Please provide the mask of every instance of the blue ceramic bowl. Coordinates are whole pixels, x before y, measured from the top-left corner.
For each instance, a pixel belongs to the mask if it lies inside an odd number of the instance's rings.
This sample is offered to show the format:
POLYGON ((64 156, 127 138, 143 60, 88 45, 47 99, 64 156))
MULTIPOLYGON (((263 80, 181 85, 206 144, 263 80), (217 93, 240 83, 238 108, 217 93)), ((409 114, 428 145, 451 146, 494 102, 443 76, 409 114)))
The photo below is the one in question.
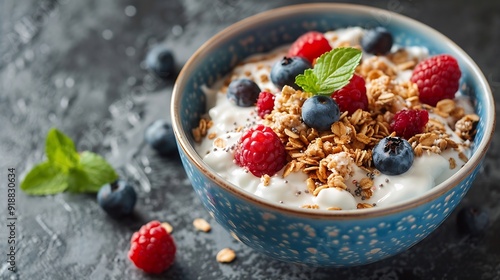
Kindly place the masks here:
POLYGON ((322 266, 349 266, 365 264, 383 259, 406 250, 427 236, 445 220, 470 188, 485 155, 494 130, 494 104, 492 94, 485 78, 477 66, 465 52, 444 36, 428 26, 403 16, 383 10, 355 5, 322 3, 292 6, 280 8, 253 16, 234 24, 216 35, 199 48, 185 65, 175 84, 171 107, 173 126, 183 164, 195 191, 209 212, 232 236, 256 250, 283 261, 322 266), (200 117, 205 111, 205 96, 201 88, 204 84, 209 86, 229 72, 237 63, 252 54, 268 51, 278 46, 290 43, 300 35, 310 30, 326 31, 349 26, 361 26, 367 28, 384 25, 394 35, 396 43, 403 45, 423 45, 429 48, 430 54, 449 53, 458 59, 463 74, 460 85, 464 92, 472 97, 476 112, 480 117, 473 148, 473 155, 458 173, 420 197, 388 207, 343 211, 312 210, 289 207, 269 202, 243 190, 221 178, 202 159, 193 148, 192 128, 196 127, 200 117))

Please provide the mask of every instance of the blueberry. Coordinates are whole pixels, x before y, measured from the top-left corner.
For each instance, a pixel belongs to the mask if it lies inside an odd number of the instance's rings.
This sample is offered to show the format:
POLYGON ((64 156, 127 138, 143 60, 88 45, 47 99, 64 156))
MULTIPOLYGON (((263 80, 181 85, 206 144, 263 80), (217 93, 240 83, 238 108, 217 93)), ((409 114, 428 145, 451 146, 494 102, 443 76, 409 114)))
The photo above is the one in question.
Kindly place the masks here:
POLYGON ((177 153, 177 146, 175 136, 172 127, 166 120, 160 119, 149 125, 145 132, 145 141, 155 150, 161 155, 165 156, 177 153))
POLYGON ((391 50, 393 43, 393 36, 388 30, 383 27, 376 27, 376 28, 368 30, 365 32, 361 39, 361 44, 362 48, 365 52, 377 55, 383 55, 387 53, 391 50))
POLYGON ((489 217, 488 212, 484 209, 480 207, 470 206, 465 206, 460 209, 457 215, 457 223, 458 229, 461 233, 468 234, 475 236, 479 235, 485 231, 488 226, 489 222, 489 217))
POLYGON ((121 180, 118 180, 112 183, 103 185, 98 192, 97 197, 98 204, 112 217, 119 217, 131 214, 134 208, 137 198, 134 188, 125 181, 121 180))
POLYGON ((302 111, 301 115, 303 120, 308 126, 316 129, 322 131, 330 129, 331 125, 335 122, 339 120, 340 116, 340 110, 337 103, 329 96, 316 95, 309 98, 303 103, 302 107, 302 111))
POLYGON ((306 58, 298 57, 285 57, 281 60, 276 62, 271 69, 270 78, 273 83, 276 87, 281 88, 286 85, 293 87, 295 89, 300 89, 300 87, 295 84, 295 77, 300 74, 303 74, 306 69, 312 68, 311 64, 306 58))
POLYGON ((399 137, 389 137, 382 138, 375 146, 372 151, 372 157, 374 166, 382 173, 388 175, 399 175, 409 170, 413 163, 414 157, 413 149, 407 140, 399 137))
POLYGON ((171 50, 166 47, 167 46, 159 45, 150 50, 147 55, 145 61, 147 69, 151 71, 159 77, 162 78, 166 78, 174 74, 175 70, 175 60, 171 50))
POLYGON ((259 95, 261 91, 260 87, 253 81, 245 78, 240 78, 242 79, 237 79, 232 81, 229 85, 227 92, 227 97, 229 101, 238 106, 243 107, 249 107, 255 105, 258 99, 259 95))

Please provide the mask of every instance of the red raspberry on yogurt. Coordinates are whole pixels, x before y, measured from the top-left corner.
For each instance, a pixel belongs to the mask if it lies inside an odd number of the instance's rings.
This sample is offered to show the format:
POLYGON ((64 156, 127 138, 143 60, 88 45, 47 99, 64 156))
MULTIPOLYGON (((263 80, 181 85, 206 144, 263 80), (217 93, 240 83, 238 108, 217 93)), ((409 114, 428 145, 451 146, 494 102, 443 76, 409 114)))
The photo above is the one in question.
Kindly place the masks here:
POLYGON ((284 166, 286 161, 286 154, 285 149, 279 138, 274 131, 270 128, 260 124, 255 127, 250 129, 244 133, 240 140, 235 152, 234 157, 237 164, 248 169, 253 174, 258 177, 259 177, 265 174, 272 176, 284 166))
POLYGON ((461 76, 461 72, 457 60, 450 55, 444 54, 440 55, 437 55, 420 62, 414 69, 410 80, 418 85, 419 93, 419 98, 421 102, 432 106, 436 106, 437 102, 444 99, 453 99, 459 88, 459 80, 461 76))
POLYGON ((306 33, 301 36, 293 43, 288 52, 288 57, 299 56, 306 58, 309 62, 313 63, 316 58, 327 52, 331 50, 332 48, 328 41, 321 32, 311 31, 306 33))

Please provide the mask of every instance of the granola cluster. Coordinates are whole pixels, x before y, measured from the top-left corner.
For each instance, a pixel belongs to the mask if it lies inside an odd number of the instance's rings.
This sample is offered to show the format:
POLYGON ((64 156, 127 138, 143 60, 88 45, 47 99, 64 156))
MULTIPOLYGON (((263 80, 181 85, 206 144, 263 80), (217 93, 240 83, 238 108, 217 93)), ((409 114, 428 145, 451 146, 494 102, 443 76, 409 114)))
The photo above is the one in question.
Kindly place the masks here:
MULTIPOLYGON (((448 149, 454 149, 459 152, 459 156, 465 163, 468 159, 462 151, 469 142, 456 141, 452 131, 446 129, 446 120, 454 124, 456 135, 465 140, 471 139, 474 134, 474 125, 478 120, 477 115, 465 114, 463 108, 459 107, 454 100, 442 100, 436 107, 424 106, 418 102, 418 95, 413 95, 413 85, 409 82, 397 82, 383 74, 375 80, 384 82, 367 85, 367 93, 370 104, 370 111, 363 111, 359 109, 350 116, 346 113, 342 114, 338 122, 334 123, 329 131, 318 131, 305 125, 300 118, 301 113, 300 109, 308 94, 290 87, 284 87, 280 96, 276 101, 275 109, 264 118, 264 124, 272 128, 281 139, 284 144, 289 157, 288 163, 285 167, 283 174, 284 178, 292 172, 304 172, 308 173, 307 190, 315 196, 324 188, 336 188, 347 189, 346 183, 352 176, 353 171, 350 167, 352 162, 367 172, 367 176, 358 182, 352 182, 357 186, 356 195, 368 199, 372 196, 373 177, 378 171, 372 167, 372 149, 381 139, 391 135, 389 123, 394 113, 405 108, 411 109, 422 108, 434 112, 443 118, 431 117, 423 133, 417 134, 408 140, 414 150, 415 156, 421 156, 425 153, 441 153, 448 149)), ((457 164, 454 159, 450 158, 450 169, 456 168, 457 164)), ((364 203, 357 208, 366 208, 370 204, 364 203)))

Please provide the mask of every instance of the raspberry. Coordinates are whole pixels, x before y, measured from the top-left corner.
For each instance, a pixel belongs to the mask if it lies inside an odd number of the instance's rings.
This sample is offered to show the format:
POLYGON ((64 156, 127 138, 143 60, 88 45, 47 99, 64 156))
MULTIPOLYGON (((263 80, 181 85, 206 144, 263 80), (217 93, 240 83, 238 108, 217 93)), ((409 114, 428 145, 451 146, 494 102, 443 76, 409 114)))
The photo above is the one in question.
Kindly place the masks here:
POLYGON ((164 271, 171 266, 175 259, 176 247, 173 239, 162 226, 159 221, 152 221, 142 226, 139 231, 134 233, 130 241, 131 246, 128 255, 129 259, 140 269, 147 273, 158 274, 164 271))
POLYGON ((257 101, 257 112, 260 117, 263 118, 273 110, 274 106, 274 101, 275 97, 274 94, 268 92, 262 91, 264 92, 261 92, 257 101))
POLYGON ((421 102, 432 106, 436 106, 437 102, 444 99, 453 99, 459 87, 459 81, 461 73, 458 63, 454 57, 444 54, 435 56, 420 62, 414 69, 411 77, 411 81, 417 84, 419 92, 419 98, 421 102))
POLYGON ((339 106, 341 112, 348 111, 349 114, 353 114, 357 109, 368 110, 368 99, 366 94, 366 90, 365 81, 361 76, 354 74, 349 83, 341 89, 337 90, 333 93, 331 97, 336 101, 339 106))
POLYGON ((297 39, 291 46, 288 52, 288 57, 299 56, 306 58, 309 62, 313 63, 316 58, 327 52, 331 50, 332 48, 327 39, 323 35, 321 32, 311 31, 304 34, 297 39))
POLYGON ((269 127, 259 124, 245 132, 240 139, 234 155, 235 161, 239 166, 247 168, 253 175, 260 177, 265 174, 272 176, 284 166, 286 162, 286 151, 280 139, 274 131, 269 127))
POLYGON ((410 139, 411 137, 424 131, 424 128, 427 123, 429 119, 429 115, 426 110, 418 109, 410 109, 406 110, 402 110, 396 113, 393 118, 390 124, 391 131, 395 131, 397 135, 406 139, 410 139))

